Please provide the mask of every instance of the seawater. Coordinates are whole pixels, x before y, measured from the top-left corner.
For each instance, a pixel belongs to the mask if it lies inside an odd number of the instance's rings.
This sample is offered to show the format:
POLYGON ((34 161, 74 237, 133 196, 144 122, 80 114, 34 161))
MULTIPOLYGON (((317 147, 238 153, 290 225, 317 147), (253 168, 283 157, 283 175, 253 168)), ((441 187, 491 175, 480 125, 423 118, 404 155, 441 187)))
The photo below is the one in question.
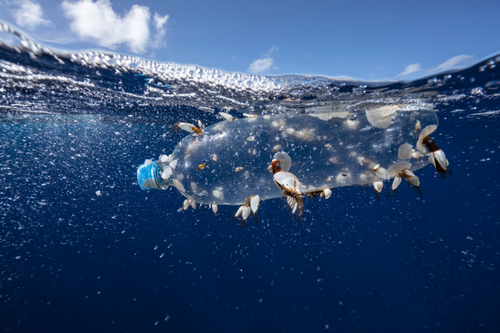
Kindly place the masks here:
POLYGON ((2 24, 0 60, 0 330, 13 332, 143 332, 147 331, 286 332, 320 331, 417 332, 495 332, 500 326, 500 213, 499 206, 500 98, 500 56, 492 56, 471 67, 406 82, 361 82, 309 76, 256 76, 177 64, 159 63, 132 56, 94 52, 72 52, 48 48, 2 24), (207 207, 177 213, 184 199, 174 189, 149 194, 140 190, 136 180, 136 168, 146 159, 169 153, 187 133, 171 129, 174 123, 199 120, 208 125, 221 120, 217 112, 268 114, 350 109, 357 112, 368 106, 396 104, 436 109, 441 124, 433 135, 450 162, 453 177, 442 180, 431 166, 418 171, 423 197, 405 185, 392 195, 386 185, 379 202, 372 189, 359 186, 335 189, 330 199, 306 200, 306 213, 297 223, 280 199, 261 202, 258 224, 248 223, 241 229, 231 207, 220 207, 216 217, 207 207))

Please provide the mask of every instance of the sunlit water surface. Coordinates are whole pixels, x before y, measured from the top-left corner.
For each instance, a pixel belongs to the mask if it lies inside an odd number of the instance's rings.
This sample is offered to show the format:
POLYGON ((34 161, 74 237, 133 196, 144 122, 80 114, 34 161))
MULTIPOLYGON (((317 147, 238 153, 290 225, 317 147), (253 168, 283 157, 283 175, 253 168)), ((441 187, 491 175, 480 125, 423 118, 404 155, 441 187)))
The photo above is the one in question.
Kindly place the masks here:
POLYGON ((135 57, 95 52, 73 53, 49 49, 3 26, 0 54, 0 249, 0 330, 19 332, 188 332, 192 331, 243 332, 304 332, 329 330, 339 332, 496 332, 500 326, 500 218, 499 202, 500 102, 500 57, 491 57, 469 68, 408 82, 358 82, 306 76, 254 76, 175 64, 157 63, 135 57), (230 113, 240 118, 242 113, 266 114, 339 110, 362 110, 368 106, 398 103, 436 109, 441 122, 434 136, 450 162, 453 177, 442 180, 431 166, 418 171, 424 198, 405 185, 392 195, 387 184, 378 202, 372 188, 352 187, 335 189, 330 200, 307 200, 303 220, 295 222, 281 199, 261 202, 258 223, 239 228, 234 206, 221 206, 216 217, 208 207, 178 212, 184 198, 174 189, 146 193, 137 186, 136 169, 145 159, 169 153, 187 133, 170 129, 176 121, 212 123, 220 121, 219 111, 235 109, 230 113))

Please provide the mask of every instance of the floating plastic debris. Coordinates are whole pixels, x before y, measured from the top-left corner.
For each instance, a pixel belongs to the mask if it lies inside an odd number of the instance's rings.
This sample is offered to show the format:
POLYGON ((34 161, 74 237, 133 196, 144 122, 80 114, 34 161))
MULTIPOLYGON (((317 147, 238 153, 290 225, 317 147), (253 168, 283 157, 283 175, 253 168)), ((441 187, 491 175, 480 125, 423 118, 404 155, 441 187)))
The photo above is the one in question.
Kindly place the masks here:
POLYGON ((300 216, 304 207, 302 198, 320 196, 329 198, 334 187, 361 185, 373 186, 378 195, 383 189, 383 182, 396 178, 391 187, 394 191, 401 182, 401 177, 420 191, 419 179, 412 173, 432 162, 441 174, 449 169, 447 160, 442 152, 428 136, 437 129, 438 121, 435 111, 426 109, 406 110, 395 106, 355 112, 331 112, 327 115, 292 113, 262 117, 232 118, 204 128, 202 136, 197 131, 181 140, 169 158, 161 157, 156 163, 149 160, 138 168, 138 181, 142 189, 165 189, 172 184, 188 199, 183 206, 183 210, 195 203, 211 206, 215 213, 220 205, 236 205, 241 206, 236 215, 246 220, 251 213, 255 214, 260 200, 267 200, 285 196, 292 212, 300 216), (424 129, 418 133, 414 129, 417 123, 424 129), (412 154, 414 145, 420 154, 412 154))

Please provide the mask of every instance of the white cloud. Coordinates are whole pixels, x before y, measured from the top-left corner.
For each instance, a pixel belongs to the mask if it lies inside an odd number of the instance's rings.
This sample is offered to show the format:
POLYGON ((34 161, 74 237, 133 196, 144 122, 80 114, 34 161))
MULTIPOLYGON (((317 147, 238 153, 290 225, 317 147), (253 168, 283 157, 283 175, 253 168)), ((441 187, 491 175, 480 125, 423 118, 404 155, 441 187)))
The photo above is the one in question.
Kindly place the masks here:
POLYGON ((165 28, 163 27, 167 21, 169 17, 169 15, 161 16, 157 13, 155 11, 154 17, 156 28, 159 31, 163 29, 165 28))
MULTIPOLYGON (((268 72, 271 67, 273 66, 274 62, 273 53, 274 55, 277 51, 278 53, 279 48, 274 45, 272 45, 272 47, 263 57, 252 62, 247 70, 250 73, 255 73, 253 74, 259 73, 268 72)), ((272 67, 274 68, 272 69, 276 68, 278 67, 272 67)))
POLYGON ((423 70, 421 69, 421 65, 418 63, 414 63, 416 64, 411 64, 405 67, 405 70, 396 76, 397 77, 403 77, 415 72, 423 70))
POLYGON ((279 48, 274 45, 272 45, 272 48, 266 53, 264 57, 272 57, 273 55, 273 53, 277 53, 279 50, 279 48))
POLYGON ((264 58, 262 59, 258 59, 251 63, 247 71, 251 73, 259 73, 266 72, 270 69, 273 64, 274 60, 271 58, 264 58))
POLYGON ((447 70, 453 68, 465 67, 469 66, 473 64, 475 60, 475 57, 470 55, 458 55, 447 60, 438 66, 430 70, 434 72, 439 72, 447 70))
POLYGON ((43 18, 43 12, 41 7, 39 3, 26 0, 22 0, 14 3, 20 7, 15 10, 13 14, 17 24, 22 27, 31 30, 42 24, 50 24, 50 21, 43 18))
POLYGON ((155 23, 156 33, 153 39, 153 44, 152 42, 154 48, 158 48, 166 45, 164 37, 166 33, 166 30, 165 25, 170 15, 160 16, 156 11, 153 17, 155 23))
POLYGON ((157 32, 153 41, 150 40, 150 30, 149 26, 151 17, 149 7, 138 5, 133 5, 129 11, 122 16, 118 14, 113 10, 110 0, 98 0, 94 2, 91 0, 80 0, 75 2, 71 2, 64 0, 62 6, 65 14, 69 19, 71 28, 77 35, 81 39, 96 42, 98 45, 114 49, 117 45, 126 44, 131 51, 139 53, 145 52, 149 46, 156 47, 164 46, 163 38, 165 34, 165 24, 168 19, 168 15, 162 17, 156 13, 153 18, 157 32))

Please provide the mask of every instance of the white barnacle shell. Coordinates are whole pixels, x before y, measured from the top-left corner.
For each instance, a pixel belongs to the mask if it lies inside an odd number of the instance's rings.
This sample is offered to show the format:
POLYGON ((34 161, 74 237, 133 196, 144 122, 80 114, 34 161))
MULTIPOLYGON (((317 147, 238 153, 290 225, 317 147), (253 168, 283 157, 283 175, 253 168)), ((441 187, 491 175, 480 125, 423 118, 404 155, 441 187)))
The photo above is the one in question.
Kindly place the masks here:
POLYGON ((333 164, 337 165, 341 163, 340 162, 337 157, 334 156, 330 158, 329 157, 328 161, 333 164))
POLYGON ((404 172, 404 176, 407 182, 411 185, 417 187, 419 187, 419 179, 418 177, 414 175, 414 173, 409 170, 405 170, 404 172))
POLYGON ((297 194, 302 194, 302 188, 300 183, 296 177, 292 174, 288 172, 280 171, 273 175, 273 178, 276 183, 280 184, 282 188, 283 188, 290 192, 297 194))
POLYGON ((383 187, 383 182, 381 181, 377 181, 373 183, 373 186, 376 192, 379 193, 382 191, 383 187))
POLYGON ((418 133, 421 129, 421 124, 419 120, 417 120, 415 126, 415 133, 418 133))
POLYGON ((365 173, 361 173, 359 176, 359 180, 364 183, 365 182, 367 181, 368 177, 369 176, 365 173))
POLYGON ((195 126, 189 123, 180 122, 179 124, 178 122, 178 127, 190 133, 195 133, 200 134, 203 132, 195 126))
POLYGON ((250 206, 253 213, 256 214, 258 210, 260 201, 260 198, 257 194, 250 199, 250 206))
POLYGON ((435 162, 439 163, 439 164, 442 169, 447 170, 449 164, 444 153, 441 149, 438 150, 434 152, 429 155, 430 158, 432 156, 434 161, 431 161, 431 162, 436 168, 435 162))
POLYGON ((217 213, 218 209, 218 207, 216 203, 214 201, 212 204, 212 209, 215 214, 217 213))
POLYGON ((372 125, 375 127, 384 129, 390 126, 392 122, 392 118, 397 115, 397 106, 384 106, 378 108, 370 109, 365 112, 367 119, 370 123, 372 125))
POLYGON ((415 187, 419 187, 420 183, 419 185, 419 178, 416 176, 412 176, 414 177, 411 177, 407 179, 406 179, 409 184, 415 186, 415 187))
POLYGON ((376 169, 375 173, 378 178, 384 181, 390 179, 390 176, 388 172, 385 168, 380 167, 376 169))
POLYGON ((398 188, 401 183, 401 179, 402 180, 400 176, 399 175, 395 177, 394 178, 392 185, 392 190, 394 191, 398 188))
POLYGON ((182 208, 183 210, 187 210, 189 207, 191 203, 190 199, 185 199, 183 203, 182 208))
POLYGON ((171 161, 169 165, 171 168, 175 170, 178 163, 178 160, 176 159, 172 161, 171 161))
POLYGON ((404 170, 403 173, 406 179, 408 176, 408 178, 413 177, 415 176, 413 172, 409 170, 404 170))
POLYGON ((417 142, 416 147, 420 152, 424 153, 428 152, 423 144, 423 139, 433 133, 437 128, 437 126, 435 125, 430 125, 428 126, 427 126, 422 130, 420 134, 417 142))
POLYGON ((162 163, 167 164, 171 161, 169 161, 169 156, 167 155, 163 155, 163 154, 159 156, 159 161, 162 163))
POLYGON ((346 123, 347 126, 351 129, 356 129, 358 124, 360 123, 358 122, 360 121, 356 120, 347 119, 345 123, 346 123))
POLYGON ((313 141, 315 140, 315 136, 314 135, 315 129, 303 129, 299 131, 297 131, 295 132, 295 136, 305 141, 313 141))
POLYGON ((242 219, 245 220, 249 217, 251 210, 249 206, 244 205, 242 210, 242 219))
POLYGON ((362 166, 363 166, 365 159, 364 157, 359 156, 358 155, 357 160, 361 167, 362 166))
POLYGON ((223 190, 215 189, 217 190, 213 190, 212 193, 214 197, 220 200, 224 200, 224 195, 222 191, 223 190))
POLYGON ((386 107, 383 107, 380 112, 383 117, 388 117, 396 113, 398 107, 396 106, 390 106, 386 107))
POLYGON ((225 119, 225 120, 230 121, 234 121, 237 119, 235 118, 229 114, 224 112, 219 112, 219 115, 225 119))
POLYGON ((342 172, 337 175, 336 178, 336 182, 339 183, 344 183, 350 179, 350 174, 347 170, 346 172, 342 172))
POLYGON ((174 178, 173 181, 173 186, 177 188, 180 192, 185 192, 185 189, 183 185, 179 180, 174 178))
POLYGON ((412 145, 407 143, 403 143, 398 149, 398 158, 404 160, 402 159, 407 159, 411 156, 412 150, 412 145))
POLYGON ((161 174, 161 178, 164 180, 168 180, 172 176, 172 172, 173 172, 171 167, 167 166, 165 166, 161 174))
POLYGON ((284 171, 289 171, 291 167, 292 162, 291 158, 288 153, 284 152, 279 152, 274 155, 273 159, 279 160, 279 161, 281 165, 281 170, 284 171))
POLYGON ((429 162, 430 163, 435 167, 436 167, 434 155, 433 153, 430 153, 428 158, 429 162))
POLYGON ((324 189, 322 193, 322 196, 326 199, 327 199, 331 196, 332 192, 330 189, 324 189))
POLYGON ((412 149, 411 157, 414 159, 418 159, 424 156, 425 155, 421 152, 417 150, 412 149))
POLYGON ((359 121, 357 120, 355 120, 347 119, 345 122, 346 125, 349 129, 356 130, 358 125, 359 125, 359 121))
POLYGON ((240 206, 235 215, 235 217, 238 217, 243 211, 244 206, 240 206))
POLYGON ((404 170, 411 168, 412 164, 408 162, 401 161, 394 164, 387 169, 387 171, 389 174, 390 178, 396 177, 396 176, 404 170))
POLYGON ((179 124, 178 122, 178 127, 182 129, 191 133, 194 133, 193 129, 195 126, 191 124, 182 122, 180 122, 179 124))

